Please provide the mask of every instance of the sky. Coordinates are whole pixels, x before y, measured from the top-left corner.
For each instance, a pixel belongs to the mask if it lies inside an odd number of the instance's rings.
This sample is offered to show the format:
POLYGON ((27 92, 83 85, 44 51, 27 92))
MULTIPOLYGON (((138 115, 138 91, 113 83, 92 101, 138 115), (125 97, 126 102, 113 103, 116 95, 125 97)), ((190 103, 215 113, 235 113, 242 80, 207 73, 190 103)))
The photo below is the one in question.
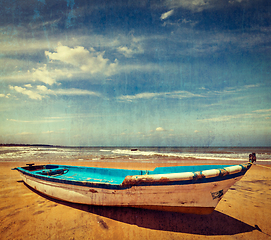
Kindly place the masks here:
POLYGON ((0 143, 43 144, 78 146, 232 146, 271 146, 271 8, 271 2, 267 0, 129 0, 94 0, 90 1, 68 0, 1 0, 0 8, 0 143))

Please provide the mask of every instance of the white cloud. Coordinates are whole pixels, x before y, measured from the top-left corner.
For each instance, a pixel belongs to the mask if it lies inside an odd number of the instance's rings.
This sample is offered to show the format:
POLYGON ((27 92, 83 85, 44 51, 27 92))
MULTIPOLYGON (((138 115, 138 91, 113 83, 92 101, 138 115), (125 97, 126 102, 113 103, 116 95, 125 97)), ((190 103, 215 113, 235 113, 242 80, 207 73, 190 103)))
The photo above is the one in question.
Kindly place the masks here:
POLYGON ((164 0, 166 1, 162 4, 165 5, 169 8, 182 8, 190 10, 195 12, 199 12, 208 9, 216 8, 217 9, 225 8, 228 5, 236 5, 240 6, 240 4, 244 6, 247 6, 251 4, 252 3, 249 3, 254 1, 242 0, 231 0, 227 1, 215 0, 164 0))
POLYGON ((74 48, 69 48, 71 47, 59 45, 54 52, 45 51, 45 55, 51 60, 60 61, 64 63, 73 65, 75 67, 80 68, 84 72, 95 74, 100 73, 109 76, 115 73, 117 65, 118 65, 118 61, 116 60, 110 63, 108 58, 104 58, 104 52, 97 52, 92 47, 90 51, 81 46, 78 46, 74 48))
POLYGON ((215 3, 214 4, 210 4, 211 1, 209 0, 166 0, 166 4, 171 8, 183 8, 198 12, 202 11, 205 9, 207 9, 212 8, 215 3))
POLYGON ((42 82, 51 86, 54 84, 60 85, 60 83, 57 83, 57 80, 71 78, 74 74, 78 74, 78 70, 77 72, 72 69, 64 69, 66 68, 58 69, 54 69, 53 66, 48 67, 48 65, 44 64, 45 65, 35 68, 30 69, 32 70, 28 70, 19 74, 6 76, 0 76, 0 80, 2 80, 10 82, 21 82, 19 83, 25 82, 24 87, 28 88, 32 88, 33 87, 29 82, 29 81, 36 82, 42 82))
POLYGON ((144 51, 140 44, 139 43, 139 39, 134 37, 133 36, 131 43, 129 47, 125 46, 121 46, 116 49, 125 56, 125 57, 130 58, 134 55, 136 54, 140 54, 144 53, 144 51))
POLYGON ((60 95, 87 95, 98 96, 102 96, 99 93, 87 90, 85 90, 72 88, 70 89, 61 89, 53 91, 53 94, 60 95))
POLYGON ((45 123, 56 122, 64 121, 63 119, 51 120, 46 120, 48 119, 44 120, 23 120, 9 119, 5 119, 8 121, 13 122, 28 123, 39 123, 37 124, 41 123, 45 123))
POLYGON ((117 50, 123 54, 123 55, 127 57, 131 57, 133 54, 133 50, 128 48, 129 47, 124 46, 122 47, 118 47, 117 50))
POLYGON ((205 97, 202 95, 198 94, 194 94, 190 92, 184 91, 174 91, 172 92, 149 93, 151 92, 140 93, 135 95, 123 95, 117 98, 120 100, 126 101, 130 101, 138 99, 148 99, 162 97, 172 98, 179 99, 195 97, 205 97))
POLYGON ((126 100, 131 101, 137 99, 146 99, 153 98, 158 96, 162 96, 161 95, 160 93, 151 93, 145 92, 147 93, 141 93, 134 95, 127 95, 119 97, 119 99, 124 100, 126 100))
POLYGON ((136 54, 140 54, 144 53, 144 50, 140 47, 142 46, 136 46, 138 47, 131 46, 131 48, 129 48, 125 46, 121 47, 118 47, 117 50, 125 56, 125 57, 130 58, 134 55, 136 54))
POLYGON ((162 127, 158 127, 157 126, 156 131, 160 132, 165 131, 162 127))
POLYGON ((46 86, 42 85, 38 85, 37 88, 38 91, 45 92, 51 91, 52 90, 48 90, 48 89, 46 86))
POLYGON ((10 98, 8 97, 12 94, 9 93, 7 94, 0 94, 0 98, 3 98, 1 97, 6 98, 10 98))
POLYGON ((171 16, 173 14, 174 10, 171 10, 167 12, 162 14, 160 18, 162 20, 164 20, 171 16))
POLYGON ((22 132, 20 133, 15 134, 17 135, 32 135, 34 133, 26 132, 22 132))
MULTIPOLYGON (((17 37, 11 38, 6 35, 6 41, 2 41, 0 45, 0 52, 3 53, 10 55, 15 55, 24 53, 31 54, 35 52, 39 51, 43 49, 48 49, 48 40, 44 39, 37 40, 33 38, 30 42, 28 38, 19 38, 17 37)), ((51 39, 50 42, 50 46, 56 46, 57 44, 58 43, 51 39)), ((22 29, 18 30, 22 32, 22 29)))
POLYGON ((250 113, 239 114, 233 115, 225 115, 223 116, 206 119, 200 119, 196 121, 205 122, 223 122, 230 121, 236 119, 257 118, 255 119, 266 118, 267 118, 271 117, 271 109, 265 109, 261 110, 257 110, 253 111, 250 113))
POLYGON ((235 115, 230 115, 222 116, 213 118, 205 119, 201 119, 197 121, 206 122, 217 122, 228 121, 234 119, 243 118, 248 117, 253 115, 251 114, 239 114, 235 115))
POLYGON ((40 100, 44 97, 42 96, 36 92, 29 90, 28 89, 17 86, 9 86, 10 89, 28 96, 29 98, 37 100, 40 100))
POLYGON ((45 86, 41 85, 38 85, 37 88, 40 94, 53 95, 82 95, 87 95, 100 96, 100 94, 96 92, 91 91, 82 89, 77 89, 73 88, 67 89, 61 89, 53 90, 49 89, 45 86))
POLYGON ((49 130, 45 132, 41 132, 44 134, 50 134, 55 132, 53 131, 49 131, 49 130))
POLYGON ((57 82, 56 81, 56 80, 51 77, 51 74, 47 69, 46 63, 44 66, 37 69, 32 68, 34 69, 33 70, 32 75, 33 81, 40 81, 45 83, 51 85, 57 82))
POLYGON ((99 93, 87 90, 81 89, 77 89, 73 88, 69 89, 60 89, 52 90, 43 85, 38 85, 35 90, 31 90, 17 86, 9 86, 10 89, 23 94, 29 96, 29 98, 37 100, 41 100, 49 95, 59 95, 78 96, 87 96, 85 95, 94 96, 101 96, 99 93))
POLYGON ((262 113, 271 112, 271 109, 259 109, 261 110, 256 110, 252 112, 262 113))

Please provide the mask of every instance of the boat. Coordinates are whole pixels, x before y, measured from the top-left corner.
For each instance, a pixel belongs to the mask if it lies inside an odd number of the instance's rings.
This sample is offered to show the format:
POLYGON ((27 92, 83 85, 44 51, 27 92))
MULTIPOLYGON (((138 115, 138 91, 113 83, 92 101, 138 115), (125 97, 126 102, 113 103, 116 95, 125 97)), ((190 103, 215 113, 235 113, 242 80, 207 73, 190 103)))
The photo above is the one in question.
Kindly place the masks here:
POLYGON ((153 170, 137 170, 75 166, 48 164, 49 165, 41 165, 27 164, 27 166, 14 168, 14 170, 18 170, 25 184, 38 191, 53 198, 75 203, 104 206, 131 207, 164 211, 199 214, 211 214, 219 202, 231 186, 241 179, 249 169, 256 158, 255 154, 250 154, 250 161, 244 164, 232 165, 204 165, 182 166, 158 167, 153 170))

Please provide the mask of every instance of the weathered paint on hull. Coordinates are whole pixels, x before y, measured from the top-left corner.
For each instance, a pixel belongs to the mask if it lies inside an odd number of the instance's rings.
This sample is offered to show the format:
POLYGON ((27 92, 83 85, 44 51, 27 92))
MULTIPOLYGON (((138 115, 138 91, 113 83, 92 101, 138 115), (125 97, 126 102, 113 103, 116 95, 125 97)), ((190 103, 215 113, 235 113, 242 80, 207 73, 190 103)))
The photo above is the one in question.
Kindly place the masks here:
POLYGON ((93 205, 108 206, 131 207, 158 210, 179 212, 201 214, 208 214, 212 212, 222 197, 233 184, 242 178, 241 176, 216 182, 212 182, 178 185, 161 185, 139 186, 131 186, 130 188, 118 189, 108 189, 85 186, 81 186, 56 182, 47 181, 21 173, 21 177, 26 184, 40 192, 53 198, 59 199, 70 202, 93 205))

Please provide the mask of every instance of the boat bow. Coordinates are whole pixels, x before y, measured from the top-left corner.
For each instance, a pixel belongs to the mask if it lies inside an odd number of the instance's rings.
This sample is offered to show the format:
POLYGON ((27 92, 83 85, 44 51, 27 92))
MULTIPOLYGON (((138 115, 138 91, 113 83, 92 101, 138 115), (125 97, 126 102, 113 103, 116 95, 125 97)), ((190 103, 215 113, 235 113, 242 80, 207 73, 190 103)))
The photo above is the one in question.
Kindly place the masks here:
POLYGON ((228 175, 232 175, 240 173, 245 173, 251 166, 252 164, 253 163, 249 162, 245 164, 236 165, 219 169, 213 169, 200 171, 190 172, 173 173, 165 174, 154 174, 148 175, 149 171, 146 171, 146 175, 140 175, 126 176, 121 186, 125 186, 140 185, 144 183, 151 183, 156 184, 163 183, 176 182, 193 180, 195 181, 199 179, 206 179, 211 178, 224 177, 228 175))

